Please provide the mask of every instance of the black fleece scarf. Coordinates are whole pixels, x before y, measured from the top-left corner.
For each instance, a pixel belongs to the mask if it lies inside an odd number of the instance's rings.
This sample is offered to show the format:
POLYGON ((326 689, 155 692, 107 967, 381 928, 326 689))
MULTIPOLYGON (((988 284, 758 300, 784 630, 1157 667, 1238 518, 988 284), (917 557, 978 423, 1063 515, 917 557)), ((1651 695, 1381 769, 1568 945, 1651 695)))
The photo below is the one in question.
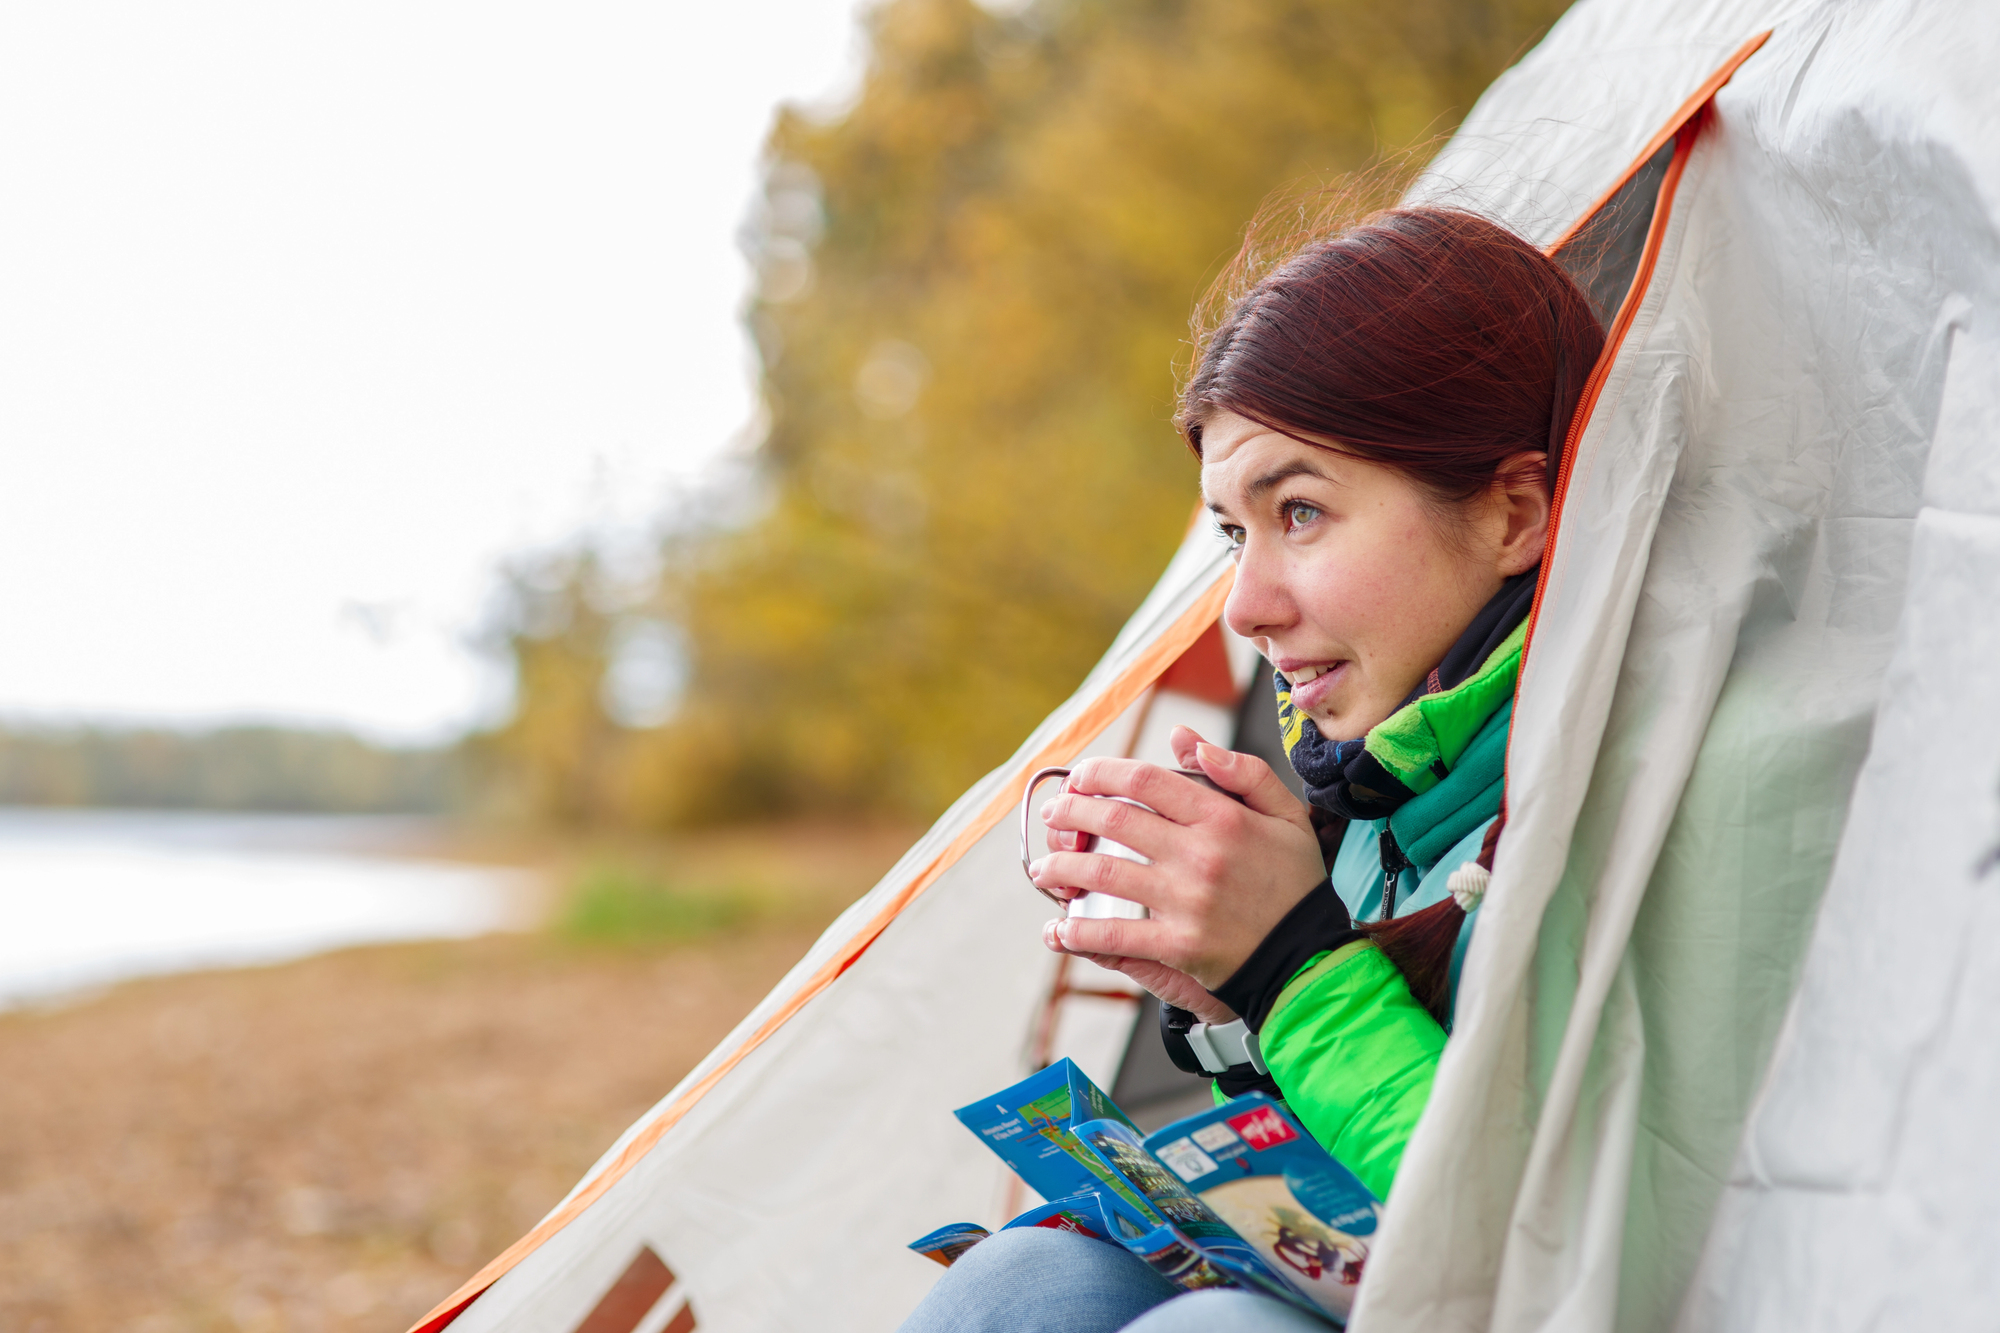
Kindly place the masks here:
MULTIPOLYGON (((1287 751, 1293 767, 1305 783, 1311 805, 1348 819, 1371 820, 1387 817, 1415 794, 1365 749, 1366 736, 1338 741, 1325 738, 1310 718, 1301 717, 1301 735, 1287 751)), ((1480 667, 1526 618, 1533 604, 1538 570, 1533 569, 1509 579, 1472 620, 1435 669, 1399 704, 1398 709, 1422 697, 1458 686, 1480 667)), ((1274 671, 1274 686, 1284 707, 1289 707, 1289 685, 1282 674, 1274 671)))

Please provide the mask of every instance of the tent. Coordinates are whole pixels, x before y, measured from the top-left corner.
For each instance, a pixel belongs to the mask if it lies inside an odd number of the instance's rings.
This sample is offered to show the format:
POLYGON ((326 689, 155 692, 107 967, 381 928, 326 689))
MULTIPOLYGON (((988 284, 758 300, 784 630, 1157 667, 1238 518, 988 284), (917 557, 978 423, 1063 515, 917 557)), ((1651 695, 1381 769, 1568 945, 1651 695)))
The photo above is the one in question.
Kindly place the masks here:
MULTIPOLYGON (((1583 0, 1482 99, 1415 191, 1493 215, 1577 266, 1611 330, 1566 465, 1508 757, 1509 816, 1433 1098, 1406 1157, 1354 1319, 1358 1330, 1958 1327, 2000 1306, 2000 1265, 1981 1261, 2000 1202, 2000 1157, 1981 1116, 2000 1089, 2000 1051, 1977 1019, 1999 1002, 2000 875, 1990 874, 2000 839, 2000 298, 1999 8, 1899 0, 1583 0)), ((1022 883, 1011 815, 1027 772, 1091 752, 1160 756, 1171 723, 1258 740, 1254 657, 1215 626, 1230 574, 1220 546, 1195 529, 1100 665, 1009 762, 968 792, 709 1057, 623 1137, 552 1214, 417 1326, 463 1333, 893 1328, 938 1272, 902 1244, 945 1220, 997 1221, 1019 1197, 948 1110, 1066 1053, 1095 1077, 1173 1100, 1133 1033, 1144 1006, 1115 986, 1062 969, 1038 943, 1046 905, 1022 883)))

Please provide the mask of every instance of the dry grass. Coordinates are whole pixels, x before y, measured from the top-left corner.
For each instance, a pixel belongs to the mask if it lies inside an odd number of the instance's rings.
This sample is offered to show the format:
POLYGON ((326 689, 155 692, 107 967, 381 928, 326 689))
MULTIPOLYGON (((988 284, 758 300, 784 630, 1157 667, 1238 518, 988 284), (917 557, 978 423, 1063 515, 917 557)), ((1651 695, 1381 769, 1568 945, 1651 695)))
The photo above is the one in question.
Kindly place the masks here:
POLYGON ((140 981, 60 1011, 0 1015, 0 1328, 13 1333, 96 1333, 100 1330, 393 1330, 405 1327, 540 1217, 623 1128, 670 1087, 796 959, 831 914, 884 869, 907 841, 907 831, 788 830, 721 839, 645 856, 693 872, 693 883, 735 885, 757 904, 739 923, 704 938, 581 944, 553 934, 352 950, 281 967, 140 981))

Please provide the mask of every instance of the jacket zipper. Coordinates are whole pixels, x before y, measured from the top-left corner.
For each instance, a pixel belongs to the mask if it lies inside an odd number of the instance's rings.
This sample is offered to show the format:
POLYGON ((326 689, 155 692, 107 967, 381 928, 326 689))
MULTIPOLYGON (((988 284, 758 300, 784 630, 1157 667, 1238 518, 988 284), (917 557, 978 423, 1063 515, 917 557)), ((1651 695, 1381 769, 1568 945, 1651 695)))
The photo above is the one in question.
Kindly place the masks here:
POLYGON ((1385 822, 1379 837, 1379 852, 1383 874, 1382 910, 1379 919, 1386 922, 1394 916, 1400 873, 1413 865, 1399 846, 1389 825, 1385 822))

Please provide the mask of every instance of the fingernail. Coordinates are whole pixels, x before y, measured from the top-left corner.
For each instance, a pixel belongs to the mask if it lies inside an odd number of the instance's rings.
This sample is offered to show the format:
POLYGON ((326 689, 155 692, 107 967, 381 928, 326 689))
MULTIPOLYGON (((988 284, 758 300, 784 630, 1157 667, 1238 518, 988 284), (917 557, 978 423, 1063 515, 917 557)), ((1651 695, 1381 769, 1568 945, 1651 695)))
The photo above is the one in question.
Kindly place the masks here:
POLYGON ((1041 805, 1039 815, 1047 823, 1054 805, 1054 800, 1046 801, 1041 805))
POLYGON ((1051 926, 1058 942, 1067 948, 1069 943, 1068 937, 1071 932, 1069 920, 1065 918, 1059 921, 1052 922, 1051 926))
POLYGON ((1052 950, 1058 947, 1058 938, 1057 931, 1058 921, 1051 921, 1045 924, 1043 936, 1045 947, 1052 950))
POLYGON ((1028 872, 1031 879, 1038 881, 1048 858, 1044 857, 1032 861, 1028 867, 1028 872))

